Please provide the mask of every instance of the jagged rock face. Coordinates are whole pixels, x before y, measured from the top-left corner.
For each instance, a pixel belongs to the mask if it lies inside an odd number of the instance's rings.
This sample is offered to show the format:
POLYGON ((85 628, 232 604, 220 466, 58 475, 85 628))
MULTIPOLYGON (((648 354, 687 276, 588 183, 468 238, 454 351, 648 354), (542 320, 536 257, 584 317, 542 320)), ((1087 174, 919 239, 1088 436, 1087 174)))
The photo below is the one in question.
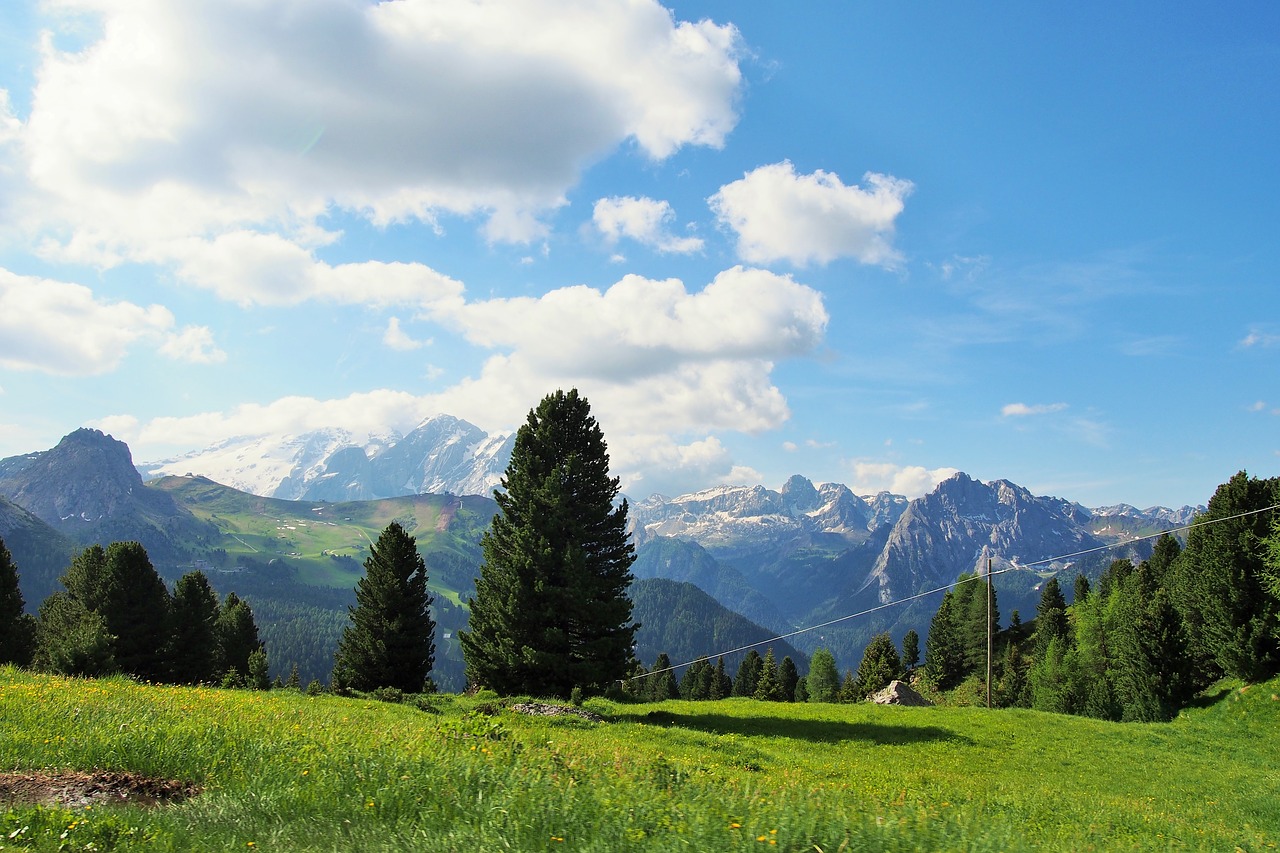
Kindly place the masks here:
POLYGON ((886 491, 873 496, 863 496, 862 500, 870 507, 870 515, 867 528, 874 530, 884 525, 893 525, 905 511, 909 502, 907 498, 900 495, 896 495, 886 491))
POLYGON ((889 601, 930 586, 948 583, 964 572, 985 572, 988 558, 1000 569, 1013 563, 1026 563, 1100 546, 1103 542, 1086 530, 1090 513, 1077 505, 1057 498, 1037 498, 1021 487, 1003 480, 983 484, 961 473, 940 484, 933 493, 911 502, 896 523, 867 583, 878 585, 880 600, 889 601))
POLYGON ((760 486, 726 486, 685 495, 673 499, 655 495, 633 506, 630 521, 637 542, 641 543, 655 536, 690 538, 720 557, 746 549, 758 551, 793 545, 800 547, 816 535, 830 534, 858 541, 866 537, 869 511, 865 503, 842 484, 825 484, 816 488, 809 480, 797 475, 790 478, 779 493, 760 486))
POLYGON ((97 430, 79 429, 63 438, 54 449, 22 457, 30 461, 20 467, 11 465, 9 475, 0 480, 0 491, 12 501, 58 529, 92 524, 124 513, 141 501, 151 505, 157 504, 155 496, 145 493, 141 476, 135 468, 127 445, 97 430))

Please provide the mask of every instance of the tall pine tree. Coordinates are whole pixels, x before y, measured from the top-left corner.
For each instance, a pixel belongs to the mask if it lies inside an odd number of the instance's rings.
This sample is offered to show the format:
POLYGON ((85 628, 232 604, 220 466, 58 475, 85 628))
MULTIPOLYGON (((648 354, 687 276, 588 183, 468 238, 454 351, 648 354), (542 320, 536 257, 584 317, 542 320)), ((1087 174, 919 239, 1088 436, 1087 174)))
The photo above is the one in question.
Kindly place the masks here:
POLYGON ((216 670, 217 656, 215 632, 219 611, 219 603, 216 595, 203 572, 197 570, 183 575, 175 586, 172 603, 172 627, 169 660, 170 678, 177 683, 194 684, 213 681, 218 674, 216 670))
POLYGON ((366 691, 384 687, 397 688, 408 693, 423 692, 434 661, 434 640, 435 624, 429 612, 433 599, 428 590, 426 565, 416 547, 416 539, 394 520, 383 530, 365 562, 365 575, 356 585, 356 605, 349 609, 351 624, 343 632, 335 657, 334 678, 349 688, 366 691))
POLYGON ((626 531, 627 502, 615 506, 620 480, 609 476, 609 459, 605 440, 586 399, 573 390, 546 396, 517 432, 510 463, 495 498, 500 508, 482 542, 484 558, 472 601, 469 629, 460 633, 468 680, 508 695, 518 693, 567 697, 575 686, 594 693, 627 676, 635 631, 628 592, 635 553, 626 531))
POLYGON ((0 538, 0 664, 9 663, 25 665, 30 662, 34 638, 34 622, 24 611, 24 600, 19 587, 17 569, 4 542, 0 538))

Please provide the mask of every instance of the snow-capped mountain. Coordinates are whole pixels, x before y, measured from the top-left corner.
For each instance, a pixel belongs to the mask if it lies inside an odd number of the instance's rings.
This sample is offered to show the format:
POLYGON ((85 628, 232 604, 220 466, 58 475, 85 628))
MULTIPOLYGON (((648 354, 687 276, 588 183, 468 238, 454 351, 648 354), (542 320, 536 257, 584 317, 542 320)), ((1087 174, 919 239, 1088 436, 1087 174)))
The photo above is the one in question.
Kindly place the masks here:
POLYGON ((358 437, 343 429, 322 429, 298 435, 275 435, 233 439, 174 459, 137 466, 147 479, 168 475, 198 474, 242 491, 280 499, 340 501, 366 500, 422 493, 489 494, 498 485, 509 460, 513 435, 490 434, 466 421, 445 414, 429 418, 404 436, 394 432, 358 437))
POLYGON ((846 546, 865 539, 874 514, 871 507, 842 484, 826 483, 816 486, 806 478, 795 474, 778 492, 759 486, 721 486, 674 498, 654 495, 632 506, 629 520, 637 545, 656 537, 675 537, 694 541, 706 548, 723 553, 740 548, 756 551, 767 542, 770 548, 789 542, 799 545, 812 536, 827 534, 847 539, 846 546))

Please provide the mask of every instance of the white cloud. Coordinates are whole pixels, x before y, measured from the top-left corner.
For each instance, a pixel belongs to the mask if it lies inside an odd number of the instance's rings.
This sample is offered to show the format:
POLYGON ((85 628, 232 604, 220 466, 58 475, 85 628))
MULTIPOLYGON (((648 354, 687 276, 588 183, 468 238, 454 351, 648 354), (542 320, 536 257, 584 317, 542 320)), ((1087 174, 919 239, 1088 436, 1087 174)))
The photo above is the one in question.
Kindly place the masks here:
POLYGON ((751 468, 735 464, 730 453, 716 436, 709 436, 682 444, 665 435, 645 434, 624 436, 619 440, 610 439, 610 458, 612 472, 622 480, 623 491, 639 499, 657 493, 673 496, 725 483, 756 484, 762 480, 760 473, 751 468))
POLYGON ((917 498, 932 491, 937 485, 959 472, 959 469, 947 467, 927 469, 922 466, 903 466, 888 462, 871 462, 859 461, 852 464, 853 481, 849 486, 856 494, 867 495, 886 491, 912 498, 917 498))
POLYGON ((677 279, 653 280, 630 274, 603 292, 583 285, 554 290, 542 296, 478 301, 460 305, 453 303, 432 312, 436 318, 457 326, 471 342, 492 348, 515 350, 518 360, 546 373, 601 377, 614 381, 673 373, 691 366, 728 360, 757 361, 805 354, 813 350, 823 337, 828 319, 820 293, 790 278, 763 270, 736 267, 722 272, 700 292, 690 293, 677 279))
POLYGON ((739 35, 732 25, 680 22, 654 0, 609 5, 583 0, 401 0, 377 3, 319 0, 301 4, 262 2, 59 0, 47 12, 98 18, 97 33, 81 51, 61 52, 51 36, 43 47, 30 116, 22 124, 0 103, 0 142, 19 135, 29 188, 4 214, 49 256, 105 264, 169 254, 162 246, 175 240, 208 239, 243 230, 279 234, 303 247, 328 239, 319 221, 336 205, 381 225, 412 218, 434 225, 441 214, 483 215, 490 240, 529 241, 546 232, 540 217, 560 206, 584 168, 631 139, 649 156, 661 160, 685 145, 720 146, 737 121, 739 35))
POLYGON ((187 326, 178 332, 168 336, 158 349, 161 354, 174 360, 206 364, 223 363, 226 359, 226 353, 215 345, 212 332, 207 326, 187 326))
POLYGON ((1280 335, 1272 334, 1257 329, 1253 329, 1239 342, 1239 346, 1246 348, 1255 347, 1269 347, 1280 345, 1280 335))
POLYGON ((626 237, 664 253, 688 253, 700 251, 704 244, 702 239, 694 237, 677 237, 668 229, 676 216, 669 203, 648 198, 622 197, 599 198, 593 209, 593 221, 598 230, 612 243, 626 237))
POLYGON ((293 305, 312 299, 341 304, 392 305, 420 306, 462 301, 463 284, 420 263, 370 261, 333 265, 315 259, 310 251, 280 236, 240 230, 209 240, 177 240, 149 253, 157 261, 176 261, 180 275, 188 282, 212 291, 222 298, 243 305, 293 305))
POLYGON ((807 355, 820 345, 828 318, 819 293, 785 275, 736 267, 721 273, 701 291, 691 292, 678 280, 655 281, 629 275, 605 291, 584 287, 561 288, 536 298, 440 301, 423 313, 454 326, 471 342, 494 351, 478 372, 435 394, 420 397, 383 390, 331 401, 292 397, 269 404, 181 419, 157 419, 139 430, 139 441, 199 448, 227 435, 300 432, 320 426, 341 426, 357 433, 384 424, 409 429, 428 414, 447 412, 491 431, 512 430, 541 396, 557 388, 577 387, 588 397, 619 458, 637 460, 628 468, 636 476, 670 470, 670 482, 687 483, 738 470, 708 434, 720 431, 757 432, 778 427, 791 415, 786 400, 771 379, 775 359, 807 355), (701 434, 709 438, 683 446, 664 436, 701 434), (643 458, 652 458, 654 468, 640 466, 643 458))
POLYGON ((391 349, 399 351, 411 351, 426 346, 427 342, 415 340, 401 329, 399 318, 394 316, 389 319, 388 324, 383 336, 383 343, 391 349))
POLYGON ((1020 402, 1003 405, 1001 411, 1002 417, 1024 417, 1055 413, 1068 409, 1068 404, 1063 402, 1048 404, 1040 404, 1030 405, 1020 402))
POLYGON ((298 434, 325 427, 346 428, 354 434, 379 434, 390 430, 409 431, 427 417, 442 410, 433 407, 431 399, 399 391, 379 389, 328 400, 299 396, 284 397, 266 404, 245 403, 228 412, 213 411, 188 416, 155 418, 144 423, 129 415, 112 415, 97 423, 113 426, 113 434, 130 444, 136 459, 147 461, 180 452, 208 447, 232 436, 252 437, 273 434, 298 434))
POLYGON ((0 366, 17 370, 36 370, 58 375, 75 376, 99 375, 114 370, 124 358, 131 347, 140 341, 158 342, 162 350, 168 348, 174 317, 166 308, 156 305, 144 307, 127 302, 113 302, 97 299, 89 288, 81 285, 18 275, 0 268, 0 366))
POLYGON ((863 263, 893 267, 901 258, 891 245, 895 219, 904 209, 904 200, 914 186, 908 181, 870 172, 864 176, 865 188, 844 185, 837 175, 820 170, 808 175, 797 175, 792 164, 787 161, 758 168, 722 188, 708 202, 722 224, 737 233, 739 257, 751 263, 769 263, 783 259, 800 267, 812 263, 826 264, 840 257, 851 257, 863 263))

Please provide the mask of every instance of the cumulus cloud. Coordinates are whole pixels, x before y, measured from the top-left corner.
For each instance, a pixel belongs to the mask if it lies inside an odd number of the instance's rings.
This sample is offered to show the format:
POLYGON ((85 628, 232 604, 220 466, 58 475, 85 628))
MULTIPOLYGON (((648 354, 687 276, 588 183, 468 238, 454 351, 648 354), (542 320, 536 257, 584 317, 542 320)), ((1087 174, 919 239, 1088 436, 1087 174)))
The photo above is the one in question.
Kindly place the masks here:
MULTIPOLYGON (((159 305, 142 306, 122 301, 113 302, 96 298, 89 288, 76 284, 24 276, 0 268, 0 366, 18 370, 36 370, 64 376, 93 376, 113 371, 125 357, 131 347, 141 341, 158 342, 163 354, 177 357, 175 338, 171 334, 175 319, 169 310, 159 305)), ((188 336, 188 343, 198 342, 199 332, 185 330, 176 337, 188 336)), ((201 352, 211 356, 214 351, 207 346, 201 352)))
POLYGON ((704 244, 702 239, 694 237, 678 237, 670 232, 670 225, 676 216, 668 202, 655 200, 645 197, 609 197, 597 200, 593 210, 593 222, 602 235, 612 244, 625 237, 665 253, 688 253, 700 251, 704 244))
POLYGON ((399 318, 393 316, 388 320, 388 324, 383 336, 383 343, 391 349, 399 351, 411 351, 425 346, 426 342, 415 340, 401 329, 399 318))
MULTIPOLYGON (((554 388, 577 387, 589 398, 623 470, 638 483, 643 471, 650 483, 706 485, 716 477, 754 475, 732 463, 714 433, 724 431, 753 433, 778 427, 791 415, 784 396, 771 380, 775 360, 806 355, 820 345, 828 320, 821 294, 785 275, 737 267, 724 271, 699 291, 689 291, 681 281, 628 276, 603 291, 585 287, 558 288, 538 298, 439 301, 423 313, 453 327, 470 342, 493 351, 478 372, 433 395, 416 396, 381 390, 338 400, 295 398, 185 419, 157 419, 138 429, 138 441, 196 448, 227 435, 299 432, 322 426, 340 426, 356 433, 382 424, 408 429, 428 415, 445 411, 495 432, 515 428, 539 396, 554 388), (670 436, 702 436, 680 441, 670 436)), ((403 334, 397 322, 388 322, 389 340, 403 334)))
POLYGON ((722 225, 737 233, 737 252, 744 261, 765 264, 784 260, 798 266, 827 263, 845 256, 864 263, 893 267, 901 258, 892 245, 895 218, 903 211, 905 199, 914 187, 910 181, 870 172, 864 176, 865 187, 845 186, 837 175, 820 170, 808 175, 798 175, 790 161, 760 167, 722 188, 707 201, 722 225))
POLYGON ((911 498, 917 498, 932 491, 937 485, 959 472, 959 469, 947 467, 927 469, 922 466, 903 466, 889 462, 873 462, 859 461, 852 464, 853 481, 850 485, 851 490, 860 495, 874 494, 885 491, 911 498))
POLYGON ((1020 402, 1003 405, 1001 411, 1002 417, 1024 417, 1055 413, 1068 409, 1068 404, 1061 402, 1049 404, 1040 404, 1030 405, 1020 402))
POLYGON ((226 361, 226 353, 215 345, 212 332, 207 326, 188 326, 175 333, 168 335, 158 350, 161 354, 174 360, 205 364, 214 364, 226 361))
POLYGON ((311 252, 277 235, 237 230, 210 240, 181 240, 149 253, 155 258, 175 261, 181 276, 187 281, 241 305, 294 305, 310 300, 378 306, 405 305, 421 306, 462 301, 463 284, 420 263, 369 261, 332 265, 316 260, 311 252))
POLYGON ((441 214, 481 215, 490 239, 528 241, 546 231, 540 217, 558 207, 585 167, 630 140, 651 158, 663 159, 685 145, 720 146, 737 121, 740 37, 733 26, 679 21, 654 0, 611 5, 581 0, 405 0, 365 3, 329 0, 295 3, 140 0, 130 3, 60 0, 49 11, 98 18, 97 35, 76 52, 58 50, 56 36, 44 42, 30 116, 21 123, 0 103, 0 138, 20 136, 28 193, 7 209, 52 257, 107 264, 144 257, 170 241, 213 238, 243 230, 279 234, 303 247, 328 238, 320 221, 334 205, 381 225, 409 219, 435 223, 441 214))
POLYGON ((459 328, 471 342, 492 348, 517 351, 518 359, 544 372, 599 377, 615 381, 659 375, 728 360, 759 361, 806 354, 821 341, 829 318, 820 293, 790 278, 763 270, 736 267, 722 272, 701 291, 690 293, 678 279, 654 280, 631 274, 604 291, 584 286, 560 288, 538 297, 484 300, 446 306, 434 312, 434 316, 459 328))

